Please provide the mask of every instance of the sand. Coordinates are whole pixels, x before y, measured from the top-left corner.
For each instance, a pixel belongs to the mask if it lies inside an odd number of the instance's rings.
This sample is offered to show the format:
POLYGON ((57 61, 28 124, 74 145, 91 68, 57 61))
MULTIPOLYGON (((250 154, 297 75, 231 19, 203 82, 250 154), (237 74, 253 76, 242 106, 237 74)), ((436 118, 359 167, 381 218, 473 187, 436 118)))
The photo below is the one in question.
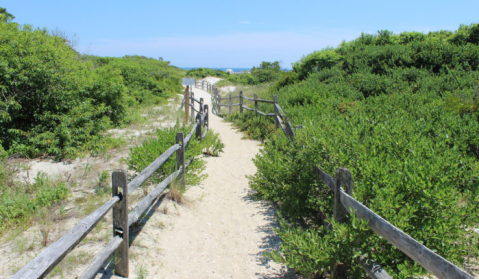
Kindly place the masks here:
MULTIPOLYGON (((176 205, 163 201, 134 241, 140 245, 133 245, 131 251, 142 255, 131 262, 131 268, 137 276, 141 269, 147 272, 149 278, 294 278, 294 274, 285 268, 265 258, 264 253, 280 247, 280 239, 272 229, 278 225, 275 219, 276 213, 273 207, 264 202, 252 200, 249 196, 250 191, 246 175, 254 175, 256 168, 251 160, 260 150, 260 142, 242 139, 242 135, 217 116, 210 114, 210 128, 219 133, 225 145, 224 153, 217 157, 207 157, 206 173, 210 176, 198 186, 191 187, 185 195, 190 201, 189 206, 176 205), (161 214, 166 206, 168 214, 161 214)), ((209 105, 211 98, 207 92, 197 89, 193 89, 195 97, 203 98, 209 105)))
MULTIPOLYGON (((242 139, 243 135, 220 118, 210 113, 210 128, 219 133, 225 146, 224 151, 219 157, 205 157, 208 177, 199 186, 191 186, 185 194, 187 204, 177 204, 166 198, 160 198, 152 207, 139 226, 130 228, 130 278, 295 278, 294 273, 286 268, 267 259, 263 253, 279 248, 281 241, 273 229, 277 226, 275 209, 269 203, 251 200, 248 175, 253 175, 256 170, 252 160, 261 148, 259 142, 242 139)), ((13 241, 0 240, 0 278, 8 278, 43 249, 39 245, 39 229, 37 225, 33 225, 13 241), (29 247, 24 252, 21 247, 29 247)), ((74 278, 82 273, 96 254, 105 246, 106 236, 111 233, 111 216, 108 215, 101 227, 93 232, 87 241, 83 241, 70 255, 70 263, 62 263, 62 272, 58 272, 52 278, 74 278)), ((66 176, 76 171, 82 173, 86 165, 90 164, 96 172, 101 170, 96 166, 105 165, 104 158, 89 158, 57 163, 39 159, 31 161, 30 170, 20 173, 21 180, 30 181, 40 170, 52 176, 66 176)), ((81 220, 77 216, 55 224, 49 239, 50 245, 81 220)), ((125 164, 119 162, 120 154, 113 154, 109 168, 125 168, 125 164)), ((211 106, 211 97, 207 92, 194 88, 195 97, 202 98, 211 106)), ((105 266, 95 278, 118 278, 111 274, 111 269, 105 266)), ((144 132, 111 130, 112 134, 131 134, 135 136, 144 132)), ((144 193, 137 191, 131 194, 137 197, 130 207, 134 207, 144 193)), ((79 191, 71 194, 75 197, 93 190, 79 191)), ((70 203, 67 208, 75 206, 70 203)))

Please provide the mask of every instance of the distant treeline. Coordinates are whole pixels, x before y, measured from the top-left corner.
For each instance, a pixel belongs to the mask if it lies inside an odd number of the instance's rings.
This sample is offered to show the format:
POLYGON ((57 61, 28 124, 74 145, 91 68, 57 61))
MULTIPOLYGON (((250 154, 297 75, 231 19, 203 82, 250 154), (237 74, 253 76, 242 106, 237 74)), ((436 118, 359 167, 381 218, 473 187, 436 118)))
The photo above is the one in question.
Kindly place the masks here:
MULTIPOLYGON (((354 184, 352 196, 393 224, 445 258, 462 267, 465 260, 478 257, 478 235, 470 232, 479 222, 479 24, 462 25, 456 32, 442 31, 428 33, 408 32, 397 34, 387 31, 379 31, 376 35, 364 34, 351 42, 344 42, 338 47, 313 52, 295 63, 292 71, 281 76, 262 98, 269 99, 275 94, 293 126, 302 124, 304 128, 295 130, 295 138, 287 139, 280 130, 272 134, 267 134, 275 124, 272 119, 247 113, 230 117, 239 127, 255 138, 268 138, 262 151, 256 158, 257 173, 252 177, 251 185, 261 198, 277 202, 288 221, 283 220, 279 234, 283 241, 281 251, 270 254, 272 258, 293 268, 303 275, 318 278, 331 272, 337 263, 347 266, 348 278, 361 278, 366 276, 354 259, 363 254, 379 263, 394 278, 410 278, 427 273, 418 264, 358 221, 341 224, 332 221, 333 195, 314 173, 314 168, 318 166, 333 176, 337 167, 347 167, 352 171, 354 184), (332 223, 333 231, 323 226, 324 222, 332 223)), ((260 110, 272 112, 273 108, 266 104, 260 110)))
POLYGON ((101 57, 81 55, 71 48, 67 39, 52 35, 45 29, 35 29, 28 25, 22 26, 11 21, 13 15, 7 18, 4 14, 0 19, 0 152, 3 156, 16 153, 30 157, 34 157, 43 154, 53 155, 59 158, 76 156, 85 151, 93 151, 104 148, 108 141, 102 134, 106 129, 123 124, 127 121, 126 112, 127 107, 148 104, 157 104, 181 91, 181 79, 184 71, 172 66, 167 62, 139 56, 126 56, 121 58, 101 57))

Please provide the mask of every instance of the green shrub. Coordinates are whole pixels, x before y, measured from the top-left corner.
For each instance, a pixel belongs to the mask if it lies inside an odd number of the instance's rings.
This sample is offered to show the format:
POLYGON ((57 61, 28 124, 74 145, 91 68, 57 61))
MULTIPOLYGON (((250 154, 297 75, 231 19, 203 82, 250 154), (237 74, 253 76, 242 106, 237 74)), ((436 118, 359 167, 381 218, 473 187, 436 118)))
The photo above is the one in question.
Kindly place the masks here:
MULTIPOLYGON (((156 132, 157 138, 147 140, 140 146, 134 147, 130 149, 130 155, 127 161, 128 167, 138 173, 145 169, 149 165, 158 157, 176 143, 176 134, 182 132, 185 138, 193 126, 179 126, 178 123, 175 127, 163 129, 156 132)), ((204 153, 204 151, 210 151, 209 155, 218 155, 223 149, 223 145, 217 134, 210 130, 201 142, 193 135, 185 150, 185 160, 191 157, 196 157, 189 166, 186 178, 188 183, 191 185, 197 184, 205 176, 200 174, 204 168, 205 164, 204 160, 197 156, 204 153)), ((169 176, 172 172, 176 170, 176 156, 174 155, 164 163, 162 167, 157 170, 151 179, 156 182, 158 182, 169 176)))
POLYGON ((35 179, 33 184, 28 183, 20 185, 20 184, 13 186, 4 184, 4 177, 0 178, 2 183, 0 190, 0 236, 9 228, 32 217, 36 212, 68 197, 69 190, 63 182, 56 183, 48 179, 45 173, 39 173, 35 179))
MULTIPOLYGON (((256 134, 266 138, 264 146, 254 161, 258 171, 251 179, 251 185, 258 197, 276 202, 285 218, 281 223, 279 234, 283 241, 282 249, 269 255, 275 260, 294 268, 303 275, 308 276, 331 272, 338 262, 350 267, 348 276, 354 278, 365 276, 354 261, 356 255, 365 254, 379 263, 395 278, 409 278, 427 273, 424 269, 360 222, 352 219, 350 223, 337 224, 332 220, 333 194, 314 174, 314 168, 318 166, 333 176, 337 167, 347 167, 352 171, 354 184, 353 196, 388 221, 445 258, 461 267, 465 259, 478 257, 479 239, 465 230, 479 224, 479 130, 477 81, 479 77, 478 60, 479 49, 471 42, 452 38, 474 36, 475 25, 454 32, 432 32, 425 34, 410 32, 397 35, 384 31, 376 35, 364 34, 353 42, 343 42, 339 48, 324 50, 332 57, 341 57, 336 62, 308 69, 305 57, 296 64, 304 77, 272 87, 293 126, 300 124, 305 128, 296 130, 294 139, 287 139, 281 131, 266 133, 268 125, 273 125, 272 118, 254 118, 254 114, 234 115, 228 118, 248 133, 259 130, 256 134), (334 229, 330 231, 323 227, 323 221, 332 223, 334 229)), ((318 52, 308 56, 313 61, 318 52)))

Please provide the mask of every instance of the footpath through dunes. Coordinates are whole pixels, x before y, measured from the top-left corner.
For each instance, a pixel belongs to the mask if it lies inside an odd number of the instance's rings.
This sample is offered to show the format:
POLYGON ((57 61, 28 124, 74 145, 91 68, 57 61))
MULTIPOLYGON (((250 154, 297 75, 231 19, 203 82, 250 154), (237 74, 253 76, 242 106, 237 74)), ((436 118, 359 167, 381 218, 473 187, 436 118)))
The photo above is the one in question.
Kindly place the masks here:
MULTIPOLYGON (((158 208, 153 220, 148 221, 132 243, 130 253, 134 255, 130 263, 131 277, 147 274, 149 278, 294 278, 294 274, 283 267, 269 260, 264 256, 265 252, 279 247, 281 241, 272 229, 277 225, 275 218, 276 211, 267 203, 253 200, 248 197, 249 190, 248 179, 244 176, 254 174, 256 170, 252 160, 259 151, 259 142, 242 139, 242 134, 234 129, 220 118, 211 113, 209 117, 211 130, 219 133, 225 146, 224 151, 219 157, 208 157, 205 171, 209 176, 198 186, 193 186, 185 193, 185 197, 190 201, 188 205, 176 205, 164 201, 158 208)), ((200 89, 193 89, 195 98, 204 98, 205 103, 212 107, 210 94, 200 89)))

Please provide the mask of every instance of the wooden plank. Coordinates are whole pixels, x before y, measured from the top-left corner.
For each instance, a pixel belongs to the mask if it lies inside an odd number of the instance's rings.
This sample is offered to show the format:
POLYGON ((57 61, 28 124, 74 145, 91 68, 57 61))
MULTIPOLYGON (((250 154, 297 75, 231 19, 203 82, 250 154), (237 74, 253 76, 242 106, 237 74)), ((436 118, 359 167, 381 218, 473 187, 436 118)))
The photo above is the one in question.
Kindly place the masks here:
POLYGON ((120 197, 120 201, 114 205, 112 212, 113 214, 113 236, 119 236, 124 240, 114 252, 115 262, 115 275, 125 277, 129 277, 129 237, 128 214, 128 191, 127 174, 125 170, 115 170, 112 174, 112 197, 118 196, 120 197))
POLYGON ((114 252, 123 241, 123 239, 119 236, 115 236, 104 248, 95 258, 88 268, 83 272, 79 279, 90 279, 95 277, 105 262, 114 252))
MULTIPOLYGON (((143 213, 166 188, 170 183, 176 179, 181 171, 183 171, 183 167, 179 170, 174 172, 157 185, 147 196, 142 199, 128 215, 129 221, 129 226, 137 222, 142 213, 143 213)), ((192 159, 190 159, 186 162, 185 167, 187 168, 190 163, 191 163, 192 159)))
POLYGON ((209 107, 206 103, 204 106, 204 113, 205 115, 204 120, 204 124, 207 130, 209 129, 209 107))
POLYGON ((255 106, 256 115, 260 114, 259 113, 258 105, 257 96, 258 98, 257 94, 254 94, 254 98, 255 106))
MULTIPOLYGON (((189 116, 189 111, 188 106, 185 106, 185 122, 186 126, 188 124, 189 116)), ((189 96, 189 86, 186 86, 185 99, 185 103, 188 104, 189 96)))
POLYGON ((255 101, 265 103, 270 103, 274 104, 276 102, 274 101, 268 100, 264 100, 258 99, 255 101))
MULTIPOLYGON (((344 168, 339 168, 336 170, 335 183, 335 187, 334 204, 333 213, 334 219, 340 223, 344 223, 348 220, 348 215, 346 210, 342 204, 340 200, 340 193, 343 187, 345 188, 347 193, 350 194, 352 193, 352 177, 351 173, 348 169, 344 168)), ((339 278, 344 278, 345 274, 347 274, 348 266, 343 263, 339 263, 334 266, 332 274, 332 278, 336 279, 339 278)))
POLYGON ((285 125, 286 127, 287 132, 288 130, 289 137, 294 137, 294 130, 293 130, 290 122, 288 121, 287 120, 285 125))
POLYGON ((194 110, 195 112, 194 103, 195 105, 193 98, 194 100, 194 92, 191 92, 191 99, 192 97, 190 106, 191 108, 191 112, 190 116, 191 118, 191 122, 195 121, 194 120, 194 110))
POLYGON ((240 103, 235 103, 237 104, 231 104, 230 107, 240 106, 240 103))
POLYGON ((198 123, 195 123, 195 125, 193 125, 192 129, 188 135, 186 136, 185 141, 185 146, 186 148, 194 132, 196 131, 198 123))
POLYGON ((462 270, 431 250, 388 222, 380 216, 341 190, 341 201, 348 212, 355 209, 357 217, 368 221, 368 226, 374 231, 380 235, 385 239, 438 278, 442 278, 473 279, 473 277, 462 270))
POLYGON ((243 108, 250 111, 256 111, 254 109, 247 107, 249 106, 243 105, 243 108))
POLYGON ((240 102, 239 104, 240 108, 240 113, 243 113, 243 93, 244 92, 240 91, 240 100, 239 98, 240 102))
MULTIPOLYGON (((280 118, 279 117, 279 112, 278 112, 276 104, 278 101, 277 95, 273 95, 274 105, 275 103, 274 108, 275 119, 276 129, 277 129, 281 126, 282 128, 282 122, 280 118)), ((284 132, 284 129, 283 130, 284 132)))
POLYGON ((255 101, 255 99, 254 98, 250 98, 243 96, 243 99, 251 101, 255 101))
POLYGON ((194 105, 193 107, 190 103, 189 106, 191 107, 192 115, 194 115, 194 112, 199 112, 195 107, 194 109, 194 105))
POLYGON ((352 175, 349 169, 345 168, 339 168, 336 170, 335 181, 335 188, 334 209, 333 211, 334 219, 343 224, 347 219, 347 212, 346 208, 342 204, 340 198, 341 197, 340 192, 341 189, 344 189, 347 194, 350 195, 352 194, 352 185, 353 187, 352 179, 352 175))
POLYGON ((279 105, 280 104, 276 103, 274 105, 277 110, 279 115, 283 118, 284 118, 284 114, 285 115, 283 111, 279 105))
POLYGON ((196 131, 196 137, 200 140, 202 140, 201 135, 202 137, 202 118, 203 118, 201 114, 199 113, 198 112, 196 119, 198 126, 197 124, 196 131))
MULTIPOLYGON (((178 145, 179 143, 181 147, 176 151, 176 155, 177 163, 176 169, 180 169, 181 168, 185 169, 185 165, 184 167, 185 161, 185 153, 184 134, 182 133, 177 133, 176 138, 176 142, 178 145)), ((181 180, 181 182, 184 186, 185 180, 185 172, 183 172, 182 175, 181 180)))
POLYGON ((158 158, 147 167, 128 184, 129 193, 133 192, 134 190, 140 186, 157 170, 181 147, 177 144, 175 144, 158 157, 158 158))
POLYGON ((362 255, 364 256, 357 257, 356 259, 359 263, 361 267, 367 274, 370 278, 377 279, 393 279, 382 267, 373 260, 371 259, 367 259, 366 255, 362 255))
POLYGON ((50 271, 54 269, 57 264, 81 241, 108 212, 120 199, 118 196, 111 198, 111 199, 81 221, 57 241, 48 247, 19 271, 11 277, 12 279, 31 278, 44 278, 50 271))
POLYGON ((329 187, 331 191, 335 192, 335 180, 331 176, 324 172, 321 168, 317 167, 314 170, 314 171, 319 178, 329 187))
POLYGON ((232 97, 230 93, 229 98, 229 115, 233 114, 232 113, 232 97))

